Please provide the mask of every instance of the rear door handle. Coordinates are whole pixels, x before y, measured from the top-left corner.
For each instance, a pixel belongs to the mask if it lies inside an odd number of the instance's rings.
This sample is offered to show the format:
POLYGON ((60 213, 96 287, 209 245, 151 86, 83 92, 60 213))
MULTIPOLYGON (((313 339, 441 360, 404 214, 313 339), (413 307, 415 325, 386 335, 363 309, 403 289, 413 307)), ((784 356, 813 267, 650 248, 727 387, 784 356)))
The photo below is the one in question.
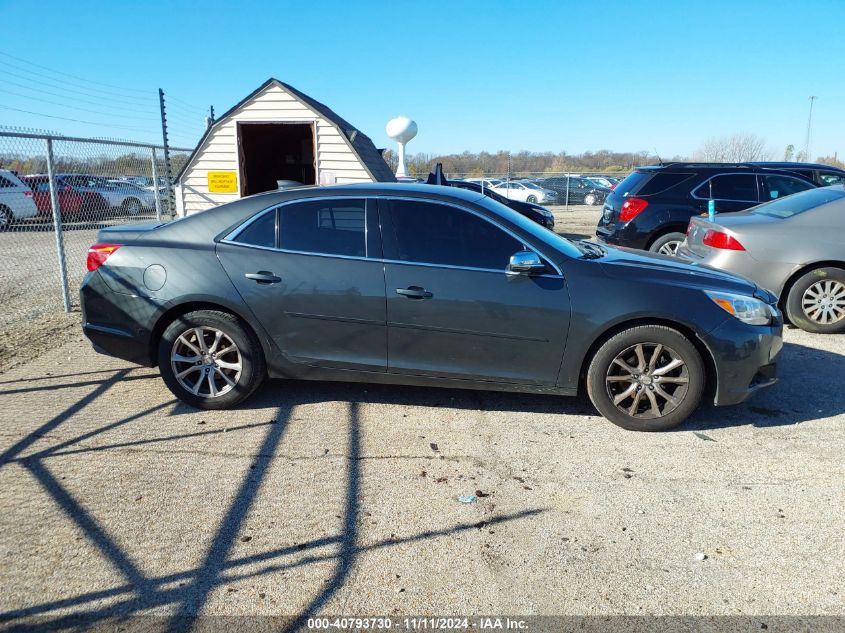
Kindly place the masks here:
POLYGON ((396 293, 405 297, 418 300, 423 299, 427 299, 433 297, 432 293, 419 286, 411 286, 405 289, 400 288, 396 289, 396 293))
POLYGON ((272 272, 264 271, 259 271, 256 273, 245 273, 245 278, 255 281, 259 284, 265 285, 268 284, 278 283, 282 281, 281 277, 275 276, 272 272))

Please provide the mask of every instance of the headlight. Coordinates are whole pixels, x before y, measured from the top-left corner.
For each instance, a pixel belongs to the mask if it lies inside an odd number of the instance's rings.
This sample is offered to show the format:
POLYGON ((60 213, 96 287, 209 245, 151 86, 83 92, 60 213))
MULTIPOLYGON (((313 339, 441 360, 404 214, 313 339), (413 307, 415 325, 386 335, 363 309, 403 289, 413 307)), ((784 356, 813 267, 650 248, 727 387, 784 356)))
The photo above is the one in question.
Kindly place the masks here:
POLYGON ((751 325, 769 325, 776 313, 770 305, 751 296, 709 291, 705 291, 706 295, 717 305, 736 318, 751 325))

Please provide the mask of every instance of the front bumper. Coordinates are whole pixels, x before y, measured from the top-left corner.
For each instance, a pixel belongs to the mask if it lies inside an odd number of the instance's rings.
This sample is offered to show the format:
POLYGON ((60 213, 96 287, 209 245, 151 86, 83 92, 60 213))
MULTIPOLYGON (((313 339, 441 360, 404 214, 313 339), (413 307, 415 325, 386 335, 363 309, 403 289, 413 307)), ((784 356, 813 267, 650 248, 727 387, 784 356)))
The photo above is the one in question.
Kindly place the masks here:
POLYGON ((714 402, 717 406, 739 404, 759 390, 777 383, 777 361, 783 345, 782 332, 783 320, 779 312, 776 321, 768 326, 754 326, 748 325, 734 318, 729 319, 702 338, 713 356, 717 377, 717 383, 714 402))

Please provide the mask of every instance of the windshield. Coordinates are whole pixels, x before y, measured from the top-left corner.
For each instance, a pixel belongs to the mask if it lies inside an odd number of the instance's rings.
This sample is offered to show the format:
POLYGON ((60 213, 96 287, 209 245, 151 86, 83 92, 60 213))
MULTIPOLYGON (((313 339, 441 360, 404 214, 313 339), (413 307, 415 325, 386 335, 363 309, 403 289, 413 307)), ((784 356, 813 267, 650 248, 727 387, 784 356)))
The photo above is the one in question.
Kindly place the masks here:
POLYGON ((511 222, 559 252, 574 258, 580 258, 584 255, 584 251, 569 240, 541 226, 515 211, 489 197, 483 196, 475 203, 507 218, 511 222))
POLYGON ((807 211, 837 200, 845 199, 845 188, 836 186, 808 190, 782 198, 777 199, 752 208, 750 213, 784 219, 789 218, 807 211))
POLYGON ((532 189, 541 190, 543 189, 540 186, 535 183, 531 182, 524 182, 523 184, 527 187, 532 189))

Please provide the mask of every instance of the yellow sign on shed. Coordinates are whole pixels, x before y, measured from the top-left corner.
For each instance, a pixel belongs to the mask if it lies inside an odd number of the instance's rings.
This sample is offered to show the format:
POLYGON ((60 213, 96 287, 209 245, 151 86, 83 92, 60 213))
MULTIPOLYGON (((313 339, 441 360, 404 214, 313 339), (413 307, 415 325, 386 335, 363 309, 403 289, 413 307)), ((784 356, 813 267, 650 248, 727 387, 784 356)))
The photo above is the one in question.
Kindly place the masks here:
POLYGON ((235 171, 208 171, 208 191, 211 193, 237 193, 237 175, 235 171))

